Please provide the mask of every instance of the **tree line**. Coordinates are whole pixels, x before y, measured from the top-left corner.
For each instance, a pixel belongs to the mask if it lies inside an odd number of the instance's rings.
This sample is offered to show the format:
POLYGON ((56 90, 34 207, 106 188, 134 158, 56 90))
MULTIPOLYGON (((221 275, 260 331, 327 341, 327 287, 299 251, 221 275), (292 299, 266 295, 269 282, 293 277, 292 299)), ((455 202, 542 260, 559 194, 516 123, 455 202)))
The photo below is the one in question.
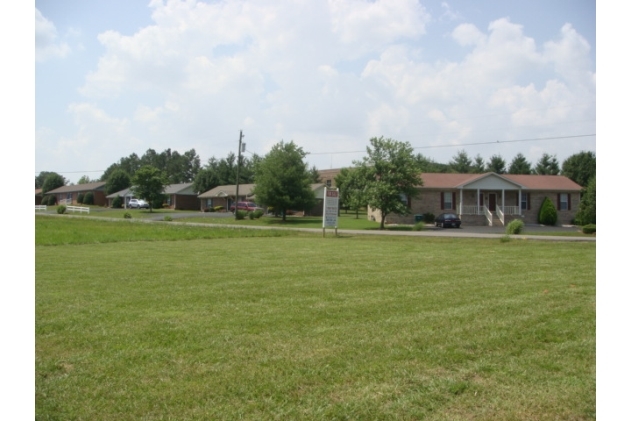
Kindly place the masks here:
MULTIPOLYGON (((122 158, 107 169, 99 181, 106 181, 106 194, 111 194, 134 185, 155 204, 159 203, 164 185, 193 182, 195 191, 202 193, 220 185, 233 185, 237 183, 237 172, 239 184, 256 184, 254 191, 258 201, 281 211, 285 215, 289 208, 307 208, 315 203, 310 184, 319 182, 318 170, 314 167, 309 169, 304 160, 306 153, 293 142, 279 142, 264 158, 255 154, 250 158, 229 153, 226 158, 218 159, 212 156, 202 168, 199 157, 193 148, 183 154, 167 149, 159 154, 150 148, 141 158, 134 154, 122 158)), ((419 174, 426 172, 434 172, 522 174, 556 175, 561 173, 585 188, 584 192, 588 202, 593 199, 594 207, 593 212, 583 218, 595 221, 595 192, 596 158, 594 153, 583 151, 568 157, 560 168, 556 157, 545 153, 533 167, 521 153, 517 154, 508 166, 500 155, 493 155, 486 163, 479 154, 472 160, 464 150, 459 150, 448 164, 439 164, 421 154, 414 155, 411 144, 381 137, 370 139, 366 157, 359 161, 353 161, 354 167, 342 169, 335 181, 341 192, 341 201, 346 207, 357 210, 367 206, 380 209, 382 217, 381 224, 382 229, 387 215, 391 213, 404 213, 408 210, 401 197, 411 199, 416 193, 416 187, 423 185, 419 174)), ((43 172, 36 176, 36 188, 42 188, 44 193, 66 184, 66 180, 57 173, 43 172)), ((84 176, 79 182, 96 181, 84 176)))

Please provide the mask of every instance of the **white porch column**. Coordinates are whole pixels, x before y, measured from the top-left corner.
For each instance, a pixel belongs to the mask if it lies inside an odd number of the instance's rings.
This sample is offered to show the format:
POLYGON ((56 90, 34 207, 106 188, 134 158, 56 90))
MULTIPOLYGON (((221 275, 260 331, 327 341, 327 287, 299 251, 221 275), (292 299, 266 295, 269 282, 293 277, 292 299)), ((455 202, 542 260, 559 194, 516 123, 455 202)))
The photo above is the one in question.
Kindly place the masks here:
POLYGON ((502 189, 502 212, 505 212, 505 191, 506 190, 502 189))
POLYGON ((461 218, 463 209, 462 210, 463 204, 463 190, 461 187, 460 192, 460 200, 459 211, 459 215, 461 218))
POLYGON ((522 204, 522 190, 523 189, 519 188, 518 193, 518 198, 519 196, 518 203, 518 215, 522 215, 521 202, 522 204))
POLYGON ((477 207, 476 214, 479 215, 480 213, 480 191, 479 187, 476 191, 476 199, 477 207))

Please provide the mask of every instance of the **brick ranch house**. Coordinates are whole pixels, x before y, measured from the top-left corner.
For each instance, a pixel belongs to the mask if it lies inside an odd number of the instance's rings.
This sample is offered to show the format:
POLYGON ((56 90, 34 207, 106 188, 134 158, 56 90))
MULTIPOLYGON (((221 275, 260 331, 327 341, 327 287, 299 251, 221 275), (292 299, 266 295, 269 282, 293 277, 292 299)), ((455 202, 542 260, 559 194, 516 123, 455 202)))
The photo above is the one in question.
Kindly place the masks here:
MULTIPOLYGON (((170 209, 183 210, 195 210, 198 208, 197 199, 197 195, 193 188, 193 183, 183 183, 179 184, 173 184, 165 186, 163 193, 165 196, 164 205, 170 209)), ((130 200, 138 197, 134 195, 133 187, 130 187, 106 196, 108 202, 108 206, 112 208, 114 199, 119 196, 124 199, 123 207, 127 208, 130 200)))
POLYGON ((230 206, 236 202, 254 201, 252 197, 252 191, 255 185, 256 184, 239 184, 239 195, 237 201, 236 194, 236 185, 226 185, 218 186, 197 196, 200 204, 200 210, 204 211, 207 208, 213 208, 221 205, 225 211, 229 210, 230 206))
POLYGON ((82 193, 84 195, 89 192, 92 192, 94 196, 94 205, 101 206, 106 206, 107 202, 104 190, 105 190, 105 182, 92 182, 94 183, 89 183, 64 186, 58 188, 47 192, 46 195, 55 195, 58 204, 75 205, 77 204, 78 195, 82 193))
MULTIPOLYGON (((223 206, 224 210, 229 210, 232 205, 235 201, 236 189, 236 185, 223 185, 214 188, 197 196, 200 202, 200 208, 203 212, 204 209, 219 206, 223 206)), ((325 184, 321 183, 311 184, 311 187, 314 192, 316 200, 316 204, 312 209, 305 211, 302 210, 298 211, 313 216, 322 216, 322 212, 325 184)), ((239 202, 253 202, 257 203, 256 198, 253 194, 254 184, 243 184, 239 186, 239 202)))
MULTIPOLYGON (((550 198, 558 211, 557 224, 570 224, 574 218, 580 201, 581 186, 564 176, 556 175, 521 175, 488 173, 482 174, 424 173, 420 175, 424 185, 418 188, 419 194, 413 198, 401 197, 407 202, 410 213, 405 215, 388 214, 385 223, 413 224, 415 220, 415 214, 432 213, 436 216, 446 212, 456 213, 462 220, 463 225, 505 225, 515 219, 520 219, 529 224, 538 224, 538 213, 545 197, 550 198)), ((382 215, 378 209, 368 209, 368 218, 379 221, 382 215)))

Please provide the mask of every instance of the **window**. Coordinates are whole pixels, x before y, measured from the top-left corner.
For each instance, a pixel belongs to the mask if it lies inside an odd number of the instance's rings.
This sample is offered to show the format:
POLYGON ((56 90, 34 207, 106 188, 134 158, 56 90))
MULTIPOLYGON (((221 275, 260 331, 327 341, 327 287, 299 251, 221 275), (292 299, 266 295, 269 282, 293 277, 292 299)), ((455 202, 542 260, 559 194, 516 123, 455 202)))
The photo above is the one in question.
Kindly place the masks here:
POLYGON ((528 210, 529 208, 529 193, 522 193, 521 198, 521 210, 528 210))
POLYGON ((331 187, 332 183, 330 179, 329 179, 327 180, 326 181, 326 185, 327 187, 331 187))
POLYGON ((455 209, 455 193, 451 192, 441 192, 441 209, 449 209, 447 210, 455 209))
POLYGON ((558 209, 561 210, 570 210, 569 194, 565 193, 560 193, 558 196, 558 209))
POLYGON ((400 194, 400 199, 407 207, 411 207, 411 203, 410 199, 407 194, 401 193, 400 194))

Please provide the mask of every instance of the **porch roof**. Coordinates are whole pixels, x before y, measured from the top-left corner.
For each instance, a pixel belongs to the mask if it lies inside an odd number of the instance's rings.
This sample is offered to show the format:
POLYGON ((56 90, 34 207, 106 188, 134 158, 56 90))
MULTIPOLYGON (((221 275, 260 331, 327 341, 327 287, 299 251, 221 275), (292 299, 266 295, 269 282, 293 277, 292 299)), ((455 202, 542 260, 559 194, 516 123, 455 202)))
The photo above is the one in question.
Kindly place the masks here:
MULTIPOLYGON (((225 185, 221 186, 218 186, 197 196, 199 199, 219 197, 227 197, 236 195, 236 185, 225 185)), ((239 195, 242 196, 250 197, 255 184, 239 184, 239 195)))
POLYGON ((91 182, 93 183, 88 183, 72 185, 62 186, 53 190, 47 192, 47 194, 67 193, 82 192, 92 191, 103 190, 106 182, 91 182))

